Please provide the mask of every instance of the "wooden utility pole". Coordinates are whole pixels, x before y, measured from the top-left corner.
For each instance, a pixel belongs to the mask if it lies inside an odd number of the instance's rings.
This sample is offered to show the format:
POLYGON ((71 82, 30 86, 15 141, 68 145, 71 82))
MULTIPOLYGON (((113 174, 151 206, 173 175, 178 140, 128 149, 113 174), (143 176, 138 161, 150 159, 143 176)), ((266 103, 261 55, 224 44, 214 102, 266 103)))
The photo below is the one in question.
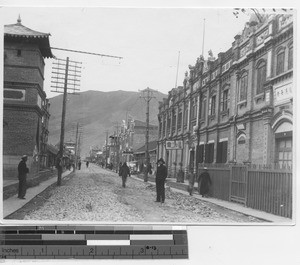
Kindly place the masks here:
POLYGON ((65 60, 61 59, 57 59, 57 61, 53 63, 54 65, 52 73, 53 75, 52 77, 54 80, 50 82, 54 84, 51 86, 57 90, 51 92, 56 92, 63 93, 62 117, 61 122, 60 146, 59 150, 58 159, 60 161, 60 165, 58 167, 58 174, 57 185, 60 186, 61 184, 61 180, 63 168, 62 162, 63 162, 64 143, 65 125, 66 108, 67 100, 68 89, 74 90, 72 94, 78 94, 75 92, 80 90, 78 89, 79 83, 79 79, 76 79, 79 77, 81 66, 78 66, 78 64, 82 64, 80 62, 70 61, 68 56, 65 60), (69 76, 72 76, 72 79, 69 79, 69 76), (72 66, 72 69, 69 67, 72 66), (63 89, 63 92, 60 90, 63 89))
POLYGON ((146 89, 141 92, 144 94, 139 97, 143 98, 146 102, 146 129, 145 154, 146 165, 146 169, 144 173, 144 182, 147 182, 148 180, 148 172, 150 163, 149 152, 149 118, 150 106, 150 102, 152 98, 156 98, 153 96, 153 92, 148 86, 147 89, 146 89))
MULTIPOLYGON (((62 112, 61 129, 60 140, 59 159, 61 159, 61 163, 63 158, 64 140, 65 119, 66 109, 67 95, 67 91, 68 73, 69 61, 69 57, 67 57, 66 64, 65 72, 64 87, 63 101, 62 112)), ((58 173, 58 177, 57 184, 59 186, 61 185, 62 167, 59 167, 58 173)))
POLYGON ((75 145, 75 156, 74 160, 75 158, 74 165, 75 163, 74 171, 76 171, 77 167, 77 160, 78 144, 78 131, 79 123, 77 123, 76 130, 75 145))
POLYGON ((108 153, 108 131, 105 131, 106 135, 106 140, 105 151, 106 149, 105 154, 105 167, 107 167, 108 153))
POLYGON ((117 121, 115 126, 117 131, 116 132, 115 145, 116 155, 115 159, 116 163, 115 161, 116 165, 116 172, 118 172, 118 168, 120 160, 119 157, 119 150, 120 152, 119 148, 120 150, 119 143, 119 124, 117 121))

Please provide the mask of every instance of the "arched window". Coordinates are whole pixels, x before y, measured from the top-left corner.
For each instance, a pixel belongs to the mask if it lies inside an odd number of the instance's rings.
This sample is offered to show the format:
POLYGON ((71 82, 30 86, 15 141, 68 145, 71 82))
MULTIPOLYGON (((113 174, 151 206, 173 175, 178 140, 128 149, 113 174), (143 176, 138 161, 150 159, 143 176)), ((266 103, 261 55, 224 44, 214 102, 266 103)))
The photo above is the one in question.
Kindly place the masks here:
POLYGON ((276 69, 276 75, 278 75, 284 72, 284 63, 285 51, 284 49, 280 49, 277 54, 276 69))
POLYGON ((264 89, 263 87, 266 80, 266 66, 265 62, 262 62, 258 65, 257 70, 257 87, 256 94, 258 94, 263 93, 264 89))
POLYGON ((247 92, 248 80, 248 76, 249 75, 246 74, 242 75, 242 76, 240 80, 240 86, 239 97, 239 101, 245 101, 247 98, 247 92))

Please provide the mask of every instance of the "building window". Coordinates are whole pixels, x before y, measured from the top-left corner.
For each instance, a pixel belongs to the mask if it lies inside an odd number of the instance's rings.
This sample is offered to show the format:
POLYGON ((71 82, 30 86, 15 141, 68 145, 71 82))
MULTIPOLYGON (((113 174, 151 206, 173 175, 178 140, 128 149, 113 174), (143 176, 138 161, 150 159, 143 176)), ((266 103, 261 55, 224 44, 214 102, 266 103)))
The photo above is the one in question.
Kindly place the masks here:
POLYGON ((198 146, 197 145, 196 157, 197 163, 203 163, 204 161, 204 146, 203 144, 198 146))
POLYGON ((217 145, 217 152, 216 163, 226 163, 227 161, 227 152, 228 142, 226 141, 222 141, 224 142, 219 142, 217 145))
POLYGON ((176 119, 177 117, 175 113, 173 113, 172 126, 172 132, 175 132, 176 126, 176 119))
POLYGON ((276 75, 278 75, 284 72, 284 50, 282 49, 277 55, 276 73, 276 75))
POLYGON ((168 117, 167 122, 167 134, 171 133, 170 132, 171 123, 171 119, 172 118, 168 117))
POLYGON ((214 159, 214 143, 208 143, 210 144, 206 144, 205 147, 205 163, 213 163, 214 159))
POLYGON ((215 95, 211 97, 210 100, 210 107, 209 114, 211 115, 215 115, 216 107, 216 95, 215 95))
POLYGON ((280 167, 285 166, 292 166, 292 137, 287 137, 289 138, 280 138, 276 139, 276 153, 277 161, 280 167))
POLYGON ((288 54, 288 69, 292 69, 293 67, 293 47, 292 45, 289 49, 288 54))
POLYGON ((180 111, 178 115, 178 120, 177 127, 180 131, 181 130, 182 122, 182 111, 180 111))
POLYGON ((196 118, 197 116, 197 100, 195 99, 193 100, 192 111, 192 119, 196 118))
POLYGON ((263 89, 265 81, 266 81, 266 65, 264 62, 260 64, 259 65, 257 69, 257 89, 256 94, 260 94, 264 92, 264 89, 263 89))
POLYGON ((184 126, 186 126, 188 121, 188 106, 186 103, 184 110, 184 126))
POLYGON ((159 124, 159 135, 162 136, 162 128, 163 124, 161 121, 159 124))
POLYGON ((206 99, 204 99, 202 100, 201 109, 201 117, 200 115, 201 119, 205 119, 206 111, 206 99))
POLYGON ((17 55, 19 58, 22 54, 21 50, 19 48, 17 51, 17 55))
POLYGON ((245 75, 241 77, 240 86, 239 101, 245 101, 247 98, 247 89, 248 77, 249 76, 245 75))
POLYGON ((221 111, 226 111, 228 109, 229 97, 229 89, 227 89, 223 91, 221 95, 221 111))

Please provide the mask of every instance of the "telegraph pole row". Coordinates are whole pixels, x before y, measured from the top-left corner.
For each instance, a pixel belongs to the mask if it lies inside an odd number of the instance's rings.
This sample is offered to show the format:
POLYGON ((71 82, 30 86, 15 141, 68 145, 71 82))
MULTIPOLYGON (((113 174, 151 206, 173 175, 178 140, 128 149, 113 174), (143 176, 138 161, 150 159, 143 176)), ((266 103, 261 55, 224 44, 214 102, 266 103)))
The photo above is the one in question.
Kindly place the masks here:
POLYGON ((148 172, 150 163, 149 154, 149 108, 150 102, 152 98, 156 98, 157 97, 153 96, 154 93, 155 92, 148 87, 140 92, 142 92, 142 95, 139 97, 142 98, 146 101, 147 106, 146 107, 146 138, 145 149, 146 169, 144 173, 144 182, 147 182, 148 180, 148 172))
MULTIPOLYGON (((57 185, 60 186, 61 184, 62 168, 63 161, 64 138, 66 106, 67 99, 68 89, 72 89, 73 90, 72 94, 78 95, 78 91, 80 91, 79 86, 79 79, 77 79, 81 77, 81 62, 71 61, 69 59, 67 56, 66 60, 56 58, 53 63, 54 67, 52 67, 54 76, 52 76, 53 81, 50 82, 54 84, 52 87, 56 89, 51 92, 63 93, 63 98, 62 117, 61 126, 60 145, 58 157, 57 161, 58 167, 58 174, 57 185)), ((79 53, 99 56, 102 57, 108 57, 122 59, 122 57, 82 51, 60 48, 51 47, 51 49, 61 50, 63 51, 79 53)))

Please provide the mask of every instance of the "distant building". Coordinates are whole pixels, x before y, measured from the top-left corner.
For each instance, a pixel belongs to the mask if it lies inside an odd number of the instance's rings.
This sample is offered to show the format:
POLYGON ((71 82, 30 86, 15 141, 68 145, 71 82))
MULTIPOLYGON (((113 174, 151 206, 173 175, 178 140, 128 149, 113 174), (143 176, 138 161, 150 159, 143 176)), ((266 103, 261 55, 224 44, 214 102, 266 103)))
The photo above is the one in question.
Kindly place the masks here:
MULTIPOLYGON (((123 121, 119 135, 119 141, 121 156, 120 161, 125 162, 134 161, 134 152, 141 147, 145 145, 146 139, 146 122, 132 119, 128 119, 127 124, 123 121)), ((156 125, 149 124, 149 142, 157 140, 158 126, 156 125)))
POLYGON ((241 33, 235 36, 231 47, 214 58, 211 51, 207 60, 200 56, 194 66, 190 66, 181 88, 172 89, 167 97, 159 106, 159 134, 158 157, 163 157, 170 168, 174 164, 182 162, 184 167, 195 166, 195 163, 226 163, 231 162, 240 163, 292 165, 293 119, 293 15, 279 14, 277 15, 265 15, 260 23, 253 15, 241 33), (175 150, 166 148, 167 141, 182 141, 182 148, 175 150))
MULTIPOLYGON (((143 146, 139 148, 133 152, 134 160, 137 161, 138 169, 138 171, 141 171, 142 165, 146 165, 146 145, 143 145, 143 146)), ((148 143, 149 161, 154 171, 156 169, 157 155, 157 141, 151 141, 148 143)))
POLYGON ((3 120, 3 156, 4 178, 16 178, 16 169, 22 155, 28 155, 28 163, 31 173, 35 173, 42 167, 47 164, 46 160, 46 149, 48 137, 49 104, 46 98, 46 94, 43 87, 44 79, 44 58, 53 58, 49 41, 50 34, 35 31, 26 27, 21 24, 21 19, 19 18, 16 24, 4 25, 4 89, 3 120))

